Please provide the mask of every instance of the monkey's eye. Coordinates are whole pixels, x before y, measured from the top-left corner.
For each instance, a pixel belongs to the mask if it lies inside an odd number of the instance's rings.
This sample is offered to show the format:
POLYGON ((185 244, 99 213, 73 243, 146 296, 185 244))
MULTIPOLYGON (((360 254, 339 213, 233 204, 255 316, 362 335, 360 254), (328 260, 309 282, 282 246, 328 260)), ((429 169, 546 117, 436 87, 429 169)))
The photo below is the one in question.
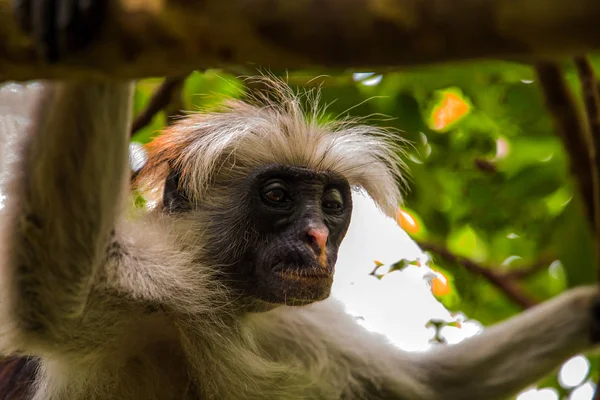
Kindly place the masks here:
POLYGON ((280 205, 291 201, 288 190, 285 186, 278 182, 276 183, 270 184, 265 187, 264 188, 261 193, 263 199, 269 204, 275 204, 280 205))
POLYGON ((286 193, 281 189, 272 189, 274 190, 270 190, 263 195, 269 200, 275 202, 281 202, 285 200, 286 200, 286 193))
POLYGON ((336 189, 329 189, 324 195, 322 199, 322 204, 323 208, 327 211, 336 213, 337 212, 342 212, 344 205, 343 197, 340 191, 336 189))

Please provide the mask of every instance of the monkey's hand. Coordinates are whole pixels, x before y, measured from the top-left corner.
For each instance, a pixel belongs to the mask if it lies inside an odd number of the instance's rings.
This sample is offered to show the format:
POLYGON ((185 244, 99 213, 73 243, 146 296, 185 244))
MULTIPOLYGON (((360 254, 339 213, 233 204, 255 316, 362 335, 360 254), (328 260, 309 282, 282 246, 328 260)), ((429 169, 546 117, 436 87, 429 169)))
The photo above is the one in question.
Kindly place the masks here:
POLYGON ((22 29, 33 37, 37 51, 43 60, 49 62, 55 62, 67 55, 81 50, 95 38, 102 28, 107 12, 109 0, 13 0, 13 10, 18 24, 22 29))

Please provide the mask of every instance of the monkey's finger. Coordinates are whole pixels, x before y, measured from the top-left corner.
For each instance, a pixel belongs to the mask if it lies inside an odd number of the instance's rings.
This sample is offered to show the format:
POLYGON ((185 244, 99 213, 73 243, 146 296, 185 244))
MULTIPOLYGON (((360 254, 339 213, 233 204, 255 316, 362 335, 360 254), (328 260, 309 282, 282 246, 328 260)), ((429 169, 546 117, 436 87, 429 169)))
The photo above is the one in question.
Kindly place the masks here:
POLYGON ((90 43, 97 35, 102 28, 108 6, 108 0, 13 0, 12 6, 17 24, 26 32, 32 35, 36 49, 41 58, 48 62, 55 62, 67 55, 79 51, 90 43))
POLYGON ((79 20, 83 22, 87 28, 87 33, 94 35, 99 31, 106 16, 109 4, 107 0, 75 0, 78 4, 79 20))
POLYGON ((41 58, 49 61, 57 57, 55 37, 56 0, 12 0, 13 13, 17 23, 21 29, 32 36, 35 48, 41 58))
POLYGON ((57 22, 56 26, 57 42, 60 55, 69 52, 71 45, 70 41, 76 24, 77 24, 77 9, 78 5, 76 0, 59 0, 57 6, 57 22))
POLYGON ((32 5, 30 0, 13 0, 11 4, 14 16, 19 27, 25 32, 30 33, 32 27, 32 23, 31 16, 32 18, 31 9, 32 5))
POLYGON ((60 10, 58 32, 61 53, 69 54, 80 51, 91 43, 98 35, 102 28, 105 17, 108 4, 107 0, 60 0, 63 4, 60 10))
POLYGON ((59 57, 59 47, 57 33, 57 2, 60 0, 34 0, 31 11, 32 15, 32 32, 36 46, 43 59, 49 62, 57 61, 59 57))

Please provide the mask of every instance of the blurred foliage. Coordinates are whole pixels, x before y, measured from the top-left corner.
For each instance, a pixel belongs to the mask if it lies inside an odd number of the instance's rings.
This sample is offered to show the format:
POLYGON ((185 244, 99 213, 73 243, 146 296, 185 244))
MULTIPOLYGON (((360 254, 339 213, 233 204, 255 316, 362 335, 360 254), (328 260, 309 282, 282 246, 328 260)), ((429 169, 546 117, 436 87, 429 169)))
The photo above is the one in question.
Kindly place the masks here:
MULTIPOLYGON (((324 77, 316 70, 286 74, 292 87, 321 87, 322 101, 328 105, 327 112, 332 117, 347 115, 367 116, 370 123, 398 129, 398 136, 409 141, 405 156, 410 172, 410 188, 398 218, 400 225, 417 238, 445 245, 454 252, 502 272, 520 268, 534 261, 542 254, 552 253, 560 260, 519 281, 522 291, 540 302, 572 286, 595 282, 596 276, 589 233, 574 187, 568 173, 568 159, 554 130, 530 66, 506 62, 480 63, 410 69, 382 73, 356 74, 350 72, 324 77)), ((487 281, 434 255, 435 270, 443 274, 444 285, 436 284, 440 299, 450 310, 459 311, 488 325, 509 317, 520 311, 519 307, 487 281)), ((224 71, 210 70, 194 73, 187 79, 183 93, 186 110, 210 108, 226 97, 240 97, 244 91, 244 81, 224 71)), ((135 111, 140 112, 161 80, 150 79, 140 82, 135 100, 135 111)), ((165 124, 165 114, 159 114, 152 123, 133 136, 135 141, 146 142, 165 124)), ((575 72, 569 67, 568 80, 578 95, 579 90, 575 72)), ((554 376, 544 383, 565 393, 554 376)), ((593 362, 593 372, 598 366, 593 362)))

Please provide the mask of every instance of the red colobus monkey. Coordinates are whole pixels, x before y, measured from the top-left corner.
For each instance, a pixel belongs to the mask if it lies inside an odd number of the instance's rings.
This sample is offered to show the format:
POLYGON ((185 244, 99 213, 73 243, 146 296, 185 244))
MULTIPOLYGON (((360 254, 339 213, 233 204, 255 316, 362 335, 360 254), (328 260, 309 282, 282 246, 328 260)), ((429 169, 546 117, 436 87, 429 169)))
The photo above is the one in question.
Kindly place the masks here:
MULTIPOLYGON (((31 382, 3 380, 4 398, 13 398, 87 400, 390 399, 419 400, 502 399, 549 373, 567 358, 593 347, 597 331, 596 288, 574 289, 457 345, 440 347, 429 353, 410 354, 398 350, 383 338, 364 330, 329 296, 338 249, 350 221, 352 187, 364 188, 388 215, 393 215, 399 200, 397 160, 384 133, 376 128, 344 122, 319 123, 304 114, 298 100, 281 84, 274 85, 280 99, 251 102, 231 101, 220 112, 192 115, 173 126, 149 146, 149 160, 137 177, 138 186, 151 194, 161 194, 154 210, 140 214, 127 211, 128 173, 127 160, 132 90, 131 82, 44 82, 31 125, 17 138, 16 161, 11 162, 6 204, 2 211, 0 246, 0 352, 13 358, 4 371, 32 378, 31 382)), ((31 29, 44 57, 52 61, 86 43, 98 25, 101 1, 33 0, 17 2, 17 13, 25 27, 31 29)))

